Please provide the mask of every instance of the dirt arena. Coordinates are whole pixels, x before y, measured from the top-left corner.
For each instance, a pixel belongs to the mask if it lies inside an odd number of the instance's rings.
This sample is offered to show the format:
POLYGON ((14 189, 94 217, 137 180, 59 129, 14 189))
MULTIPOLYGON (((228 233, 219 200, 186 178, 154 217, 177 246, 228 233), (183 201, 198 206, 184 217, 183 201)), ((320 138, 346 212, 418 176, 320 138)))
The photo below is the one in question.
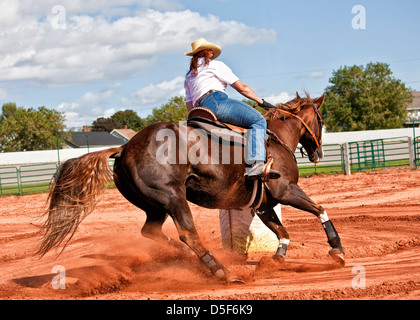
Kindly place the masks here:
MULTIPOLYGON (((81 225, 65 251, 57 258, 57 252, 51 252, 41 259, 32 256, 39 243, 36 215, 43 211, 47 194, 0 197, 0 299, 179 299, 183 300, 242 299, 291 299, 420 299, 420 170, 412 171, 405 167, 350 175, 327 175, 300 179, 300 185, 313 199, 324 206, 340 235, 346 254, 346 267, 338 267, 328 256, 329 245, 321 225, 311 214, 288 207, 282 207, 283 222, 289 232, 291 241, 287 253, 287 262, 281 266, 270 259, 272 253, 250 253, 247 260, 222 249, 218 212, 191 205, 197 229, 207 246, 232 272, 245 280, 244 284, 227 285, 214 280, 195 256, 183 256, 142 237, 140 231, 145 219, 144 213, 126 201, 116 189, 107 190, 104 197, 95 210, 81 225), (61 266, 65 269, 66 281, 65 289, 54 289, 53 266, 61 266)), ((165 234, 178 239, 172 222, 169 218, 164 225, 165 234)))

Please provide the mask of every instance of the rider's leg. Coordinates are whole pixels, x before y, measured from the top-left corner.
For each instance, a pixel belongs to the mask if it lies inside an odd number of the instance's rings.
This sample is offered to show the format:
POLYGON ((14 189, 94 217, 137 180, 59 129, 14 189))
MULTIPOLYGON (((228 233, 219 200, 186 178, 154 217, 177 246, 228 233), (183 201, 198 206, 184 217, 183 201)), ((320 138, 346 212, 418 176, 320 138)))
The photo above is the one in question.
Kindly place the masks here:
MULTIPOLYGON (((246 160, 247 164, 252 164, 257 161, 264 162, 266 158, 264 143, 267 127, 267 123, 264 117, 256 110, 254 108, 243 102, 238 100, 228 98, 226 94, 220 92, 212 93, 212 98, 217 104, 216 110, 214 110, 217 116, 220 121, 229 123, 250 129, 250 133, 247 137, 246 160)), ((213 104, 209 100, 207 104, 213 104)))

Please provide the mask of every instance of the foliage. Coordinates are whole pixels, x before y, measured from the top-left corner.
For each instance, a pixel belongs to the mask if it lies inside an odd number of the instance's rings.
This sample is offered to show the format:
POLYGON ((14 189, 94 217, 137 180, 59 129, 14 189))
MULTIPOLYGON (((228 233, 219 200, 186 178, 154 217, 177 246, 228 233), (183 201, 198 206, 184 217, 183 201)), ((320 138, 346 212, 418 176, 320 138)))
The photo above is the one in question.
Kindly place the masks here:
POLYGON ((105 132, 110 132, 114 129, 122 128, 122 126, 119 122, 119 121, 113 118, 107 118, 101 117, 92 122, 92 126, 91 128, 92 132, 102 132, 107 131, 105 132))
POLYGON ((17 107, 15 103, 10 102, 8 103, 3 104, 2 109, 2 114, 0 117, 0 123, 1 125, 2 121, 13 116, 16 112, 17 111, 17 107))
POLYGON ((151 115, 146 118, 143 124, 143 128, 157 122, 176 122, 183 121, 187 120, 188 113, 186 107, 185 98, 183 97, 177 96, 170 99, 169 102, 163 105, 159 108, 154 108, 151 115))
POLYGON ((249 105, 254 108, 262 114, 263 114, 267 111, 263 108, 258 106, 256 106, 256 102, 252 100, 246 99, 245 99, 241 100, 241 101, 249 105))
POLYGON ((333 84, 326 88, 326 98, 321 110, 328 132, 368 130, 398 128, 403 127, 407 114, 406 106, 412 101, 411 91, 399 80, 394 78, 388 64, 384 63, 374 63, 370 62, 365 67, 355 65, 350 67, 346 66, 334 71, 332 76, 328 81, 333 84))
POLYGON ((119 111, 113 114, 111 117, 113 119, 123 126, 127 126, 128 129, 133 129, 134 131, 138 131, 143 126, 144 120, 138 116, 136 112, 132 110, 126 110, 122 111, 119 111))
POLYGON ((109 118, 99 117, 91 125, 92 131, 106 131, 110 132, 114 129, 122 128, 126 125, 133 130, 138 131, 156 122, 173 122, 186 121, 188 114, 184 97, 177 96, 172 98, 165 104, 158 108, 154 108, 151 115, 147 116, 145 119, 138 116, 136 112, 132 110, 119 111, 115 113, 109 118))
POLYGON ((5 152, 44 150, 56 148, 56 137, 61 134, 65 127, 64 122, 64 114, 57 111, 41 107, 37 109, 32 108, 16 107, 16 103, 7 103, 2 106, 2 114, 0 118, 0 151, 5 152))

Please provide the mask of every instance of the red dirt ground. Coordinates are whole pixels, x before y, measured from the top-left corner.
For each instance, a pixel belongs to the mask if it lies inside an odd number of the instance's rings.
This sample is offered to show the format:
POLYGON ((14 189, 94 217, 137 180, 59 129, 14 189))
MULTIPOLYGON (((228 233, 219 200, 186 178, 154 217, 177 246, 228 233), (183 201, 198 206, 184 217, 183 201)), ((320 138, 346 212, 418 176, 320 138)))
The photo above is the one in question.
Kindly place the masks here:
MULTIPOLYGON (((420 293, 420 170, 413 171, 403 167, 366 173, 356 173, 350 176, 338 175, 315 176, 301 179, 300 186, 316 201, 324 206, 340 235, 346 252, 346 267, 338 267, 327 255, 329 248, 321 223, 311 214, 288 207, 282 206, 283 223, 289 232, 291 240, 285 265, 276 264, 270 257, 273 253, 250 253, 246 261, 222 249, 218 212, 191 205, 197 228, 204 243, 232 272, 245 280, 245 284, 225 284, 213 279, 195 256, 182 256, 141 236, 140 231, 145 219, 145 214, 125 200, 116 189, 107 190, 103 199, 92 214, 85 219, 68 246, 58 258, 56 252, 51 252, 41 259, 32 256, 39 243, 37 215, 43 211, 47 194, 0 197, 0 299, 205 299, 279 299, 420 299, 420 293), (55 265, 64 266, 66 274, 66 289, 53 289, 52 282, 56 274, 51 272, 55 265), (364 275, 357 270, 364 270, 365 285, 356 279, 364 275)), ((164 227, 166 234, 177 239, 176 229, 169 218, 164 227)))

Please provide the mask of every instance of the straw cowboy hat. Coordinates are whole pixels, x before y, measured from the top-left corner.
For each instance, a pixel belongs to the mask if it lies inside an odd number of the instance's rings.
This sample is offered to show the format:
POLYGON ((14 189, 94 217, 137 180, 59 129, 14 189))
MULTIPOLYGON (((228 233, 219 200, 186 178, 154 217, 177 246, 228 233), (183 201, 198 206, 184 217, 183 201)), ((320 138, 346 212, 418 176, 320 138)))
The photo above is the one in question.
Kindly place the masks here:
POLYGON ((217 58, 221 53, 222 50, 220 46, 217 45, 207 41, 206 39, 202 38, 200 38, 192 43, 191 46, 193 51, 189 53, 184 53, 185 55, 190 56, 194 56, 194 54, 206 49, 211 49, 213 52, 213 59, 217 58))

